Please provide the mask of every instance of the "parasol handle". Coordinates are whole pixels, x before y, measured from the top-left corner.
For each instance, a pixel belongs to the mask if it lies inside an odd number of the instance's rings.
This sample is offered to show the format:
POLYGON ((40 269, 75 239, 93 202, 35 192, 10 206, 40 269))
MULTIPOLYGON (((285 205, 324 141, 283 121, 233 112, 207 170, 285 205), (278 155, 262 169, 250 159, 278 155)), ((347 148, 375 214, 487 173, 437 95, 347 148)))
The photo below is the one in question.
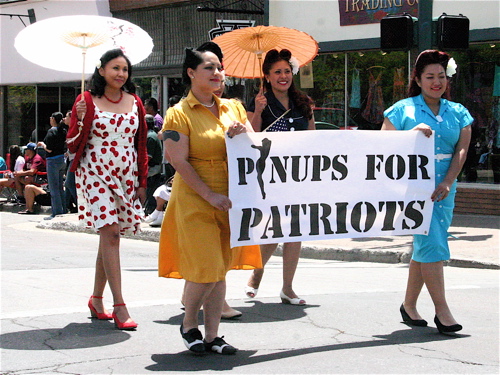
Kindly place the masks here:
POLYGON ((259 32, 256 36, 257 42, 257 56, 259 63, 259 71, 261 79, 260 78, 261 83, 260 88, 263 89, 264 83, 264 78, 262 70, 262 57, 263 51, 262 51, 260 43, 262 36, 259 32))
POLYGON ((257 52, 257 57, 259 62, 260 80, 260 89, 263 89, 264 83, 264 78, 262 70, 262 52, 258 53, 257 52))
POLYGON ((83 63, 82 68, 81 85, 81 95, 83 96, 84 91, 85 77, 85 70, 86 52, 87 48, 83 48, 82 51, 82 57, 83 63))
MULTIPOLYGON (((81 98, 83 101, 84 97, 84 93, 85 79, 85 68, 86 56, 87 48, 85 44, 85 40, 86 34, 82 34, 83 39, 82 58, 83 63, 82 67, 81 86, 81 98)), ((83 117, 82 120, 83 122, 83 117)))

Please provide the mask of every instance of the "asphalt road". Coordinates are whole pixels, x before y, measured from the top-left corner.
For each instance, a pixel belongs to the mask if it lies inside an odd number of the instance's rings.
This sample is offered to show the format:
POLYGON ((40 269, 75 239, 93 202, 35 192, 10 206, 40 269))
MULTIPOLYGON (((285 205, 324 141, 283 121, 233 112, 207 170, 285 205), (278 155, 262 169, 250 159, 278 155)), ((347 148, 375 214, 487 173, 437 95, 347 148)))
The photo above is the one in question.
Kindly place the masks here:
MULTIPOLYGON (((117 331, 110 322, 90 320, 86 304, 92 289, 93 269, 98 239, 96 235, 35 228, 40 218, 1 212, 0 216, 1 236, 1 292, 0 373, 6 374, 149 374, 159 370, 168 373, 199 373, 226 372, 246 374, 376 374, 380 373, 451 374, 497 374, 499 370, 499 270, 446 267, 445 272, 448 299, 456 318, 465 328, 455 336, 438 335, 433 322, 433 305, 427 292, 423 291, 419 307, 421 313, 430 323, 429 327, 414 329, 402 324, 398 309, 402 301, 407 275, 407 265, 301 259, 295 282, 296 292, 309 303, 303 307, 283 305, 278 298, 281 280, 281 258, 273 257, 268 265, 258 296, 255 300, 246 299, 242 290, 250 271, 229 271, 227 297, 231 305, 244 313, 240 320, 222 322, 220 332, 227 341, 241 350, 234 356, 226 357, 212 354, 196 358, 185 349, 179 333, 182 312, 179 300, 184 282, 156 277, 157 242, 122 239, 122 267, 125 298, 132 316, 140 325, 135 332, 117 331)), ((108 288, 105 293, 105 304, 111 308, 112 301, 108 288)))

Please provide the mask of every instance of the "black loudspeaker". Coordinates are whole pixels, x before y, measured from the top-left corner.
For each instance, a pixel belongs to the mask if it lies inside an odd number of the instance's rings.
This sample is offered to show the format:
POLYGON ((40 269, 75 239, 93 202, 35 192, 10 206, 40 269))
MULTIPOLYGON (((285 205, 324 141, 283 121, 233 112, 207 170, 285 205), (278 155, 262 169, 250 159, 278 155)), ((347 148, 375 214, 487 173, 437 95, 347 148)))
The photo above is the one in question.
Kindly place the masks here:
POLYGON ((469 19, 461 14, 457 15, 448 15, 444 13, 438 18, 437 35, 438 48, 441 50, 450 50, 467 49, 469 46, 469 19))
POLYGON ((402 15, 388 15, 380 20, 381 34, 380 32, 381 39, 381 50, 386 52, 391 51, 408 51, 414 46, 414 20, 410 15, 406 13, 402 15))
POLYGON ((30 24, 32 24, 36 22, 36 18, 34 9, 27 9, 28 13, 30 24))

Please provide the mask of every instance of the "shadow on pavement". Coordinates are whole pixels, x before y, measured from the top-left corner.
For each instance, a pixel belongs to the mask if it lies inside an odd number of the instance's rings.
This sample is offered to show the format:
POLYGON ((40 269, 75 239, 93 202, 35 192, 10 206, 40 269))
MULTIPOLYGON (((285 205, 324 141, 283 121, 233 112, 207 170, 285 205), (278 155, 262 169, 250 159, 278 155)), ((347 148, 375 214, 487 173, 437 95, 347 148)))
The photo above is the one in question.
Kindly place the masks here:
POLYGON ((243 350, 239 351, 233 356, 224 356, 223 358, 217 354, 211 353, 201 356, 197 356, 188 351, 184 351, 176 354, 155 354, 150 358, 156 363, 145 368, 150 371, 211 371, 233 370, 239 367, 305 355, 314 353, 345 350, 361 348, 368 348, 392 345, 426 343, 424 342, 451 340, 463 337, 468 337, 468 335, 456 335, 450 336, 437 333, 435 329, 429 327, 427 328, 411 329, 399 330, 387 335, 375 335, 365 341, 350 342, 305 348, 286 350, 281 350, 277 349, 276 352, 258 355, 258 350, 243 350))
MULTIPOLYGON (((279 321, 285 321, 299 319, 307 315, 306 309, 320 307, 320 305, 313 305, 309 304, 302 306, 295 306, 285 305, 281 303, 265 303, 255 300, 250 301, 245 301, 246 304, 253 304, 253 306, 246 306, 242 307, 238 306, 233 307, 242 312, 243 316, 237 319, 228 320, 230 319, 223 320, 226 323, 236 323, 240 322, 249 323, 271 323, 279 321)), ((172 316, 167 320, 156 320, 155 323, 162 324, 176 325, 180 326, 181 325, 184 313, 180 311, 179 315, 172 316)), ((203 322, 202 313, 200 310, 199 321, 203 322)))
POLYGON ((452 226, 459 227, 481 228, 496 229, 500 229, 500 218, 493 216, 471 215, 454 215, 452 222, 452 226))
POLYGON ((449 234, 448 240, 451 241, 455 241, 459 240, 464 241, 475 241, 473 242, 482 241, 486 241, 492 238, 494 236, 492 235, 471 235, 465 236, 466 232, 462 232, 450 231, 449 234))
POLYGON ((116 330, 113 323, 108 321, 99 321, 95 320, 91 323, 72 323, 63 328, 40 329, 7 333, 0 335, 0 348, 4 349, 27 350, 50 350, 77 349, 99 347, 116 344, 128 340, 131 336, 127 333, 122 331, 116 330))

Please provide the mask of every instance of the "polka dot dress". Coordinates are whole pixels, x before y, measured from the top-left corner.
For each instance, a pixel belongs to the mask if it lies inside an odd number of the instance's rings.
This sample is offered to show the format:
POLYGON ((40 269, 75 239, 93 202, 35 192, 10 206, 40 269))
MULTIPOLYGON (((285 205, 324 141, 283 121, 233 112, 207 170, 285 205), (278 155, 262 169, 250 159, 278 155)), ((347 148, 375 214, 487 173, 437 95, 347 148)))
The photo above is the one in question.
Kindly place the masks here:
POLYGON ((78 199, 79 220, 83 225, 93 228, 97 231, 104 226, 116 223, 119 224, 121 234, 135 233, 140 230, 140 225, 143 214, 143 209, 138 199, 133 199, 138 186, 137 155, 134 145, 134 136, 139 126, 137 106, 135 102, 132 112, 121 114, 103 111, 95 107, 95 114, 87 144, 76 173, 76 184, 78 199))

